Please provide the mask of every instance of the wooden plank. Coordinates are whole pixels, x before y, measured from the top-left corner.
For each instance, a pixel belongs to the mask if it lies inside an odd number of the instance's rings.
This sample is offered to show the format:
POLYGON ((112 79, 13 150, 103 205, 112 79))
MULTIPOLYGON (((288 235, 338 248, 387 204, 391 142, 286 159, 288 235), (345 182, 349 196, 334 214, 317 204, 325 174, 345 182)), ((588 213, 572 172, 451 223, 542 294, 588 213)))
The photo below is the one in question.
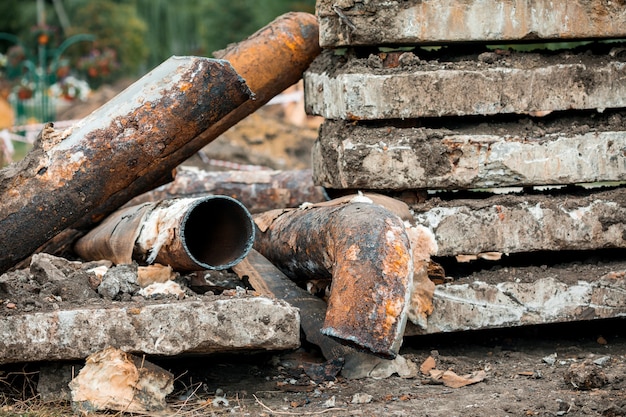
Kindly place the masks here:
POLYGON ((509 122, 469 123, 448 128, 375 126, 328 120, 321 127, 318 140, 313 147, 314 182, 326 188, 341 189, 395 190, 414 189, 466 189, 585 183, 626 180, 626 126, 622 126, 622 120, 626 121, 626 115, 621 112, 591 117, 560 117, 547 120, 524 118, 509 122))
POLYGON ((506 42, 518 40, 553 41, 566 41, 583 38, 618 38, 626 36, 626 11, 621 3, 601 0, 511 0, 494 2, 489 0, 450 0, 424 1, 374 0, 365 2, 349 0, 340 1, 322 0, 317 2, 317 12, 320 23, 320 43, 322 47, 332 48, 353 45, 405 44, 435 44, 451 42, 506 42))

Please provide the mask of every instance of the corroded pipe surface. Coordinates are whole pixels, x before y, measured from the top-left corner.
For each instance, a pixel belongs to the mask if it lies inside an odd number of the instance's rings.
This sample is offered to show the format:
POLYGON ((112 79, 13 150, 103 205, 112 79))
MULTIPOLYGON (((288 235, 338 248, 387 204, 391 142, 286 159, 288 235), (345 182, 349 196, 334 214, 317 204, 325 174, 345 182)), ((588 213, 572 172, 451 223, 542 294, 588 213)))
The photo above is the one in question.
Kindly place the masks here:
POLYGON ((169 198, 196 197, 209 194, 229 196, 238 200, 252 213, 259 213, 278 208, 294 208, 305 202, 316 203, 328 200, 324 188, 313 183, 311 170, 271 171, 206 171, 191 167, 182 167, 176 170, 174 181, 143 194, 131 200, 128 204, 133 205, 145 202, 151 202, 169 198))
POLYGON ((0 274, 41 247, 68 247, 63 241, 48 241, 69 226, 77 232, 67 234, 72 237, 78 236, 136 196, 171 180, 170 174, 173 169, 232 126, 301 78, 304 71, 320 52, 316 17, 306 13, 288 13, 278 18, 247 39, 226 49, 220 57, 232 62, 232 67, 223 61, 200 58, 171 58, 74 127, 69 137, 62 137, 68 131, 49 135, 42 155, 41 150, 29 156, 21 163, 0 172, 0 233, 7 244, 0 246, 0 274), (208 69, 202 66, 209 62, 208 69))
POLYGON ((331 205, 321 205, 307 209, 277 210, 256 216, 255 221, 259 229, 254 247, 293 280, 300 281, 312 278, 333 277, 326 315, 322 332, 342 342, 387 358, 395 357, 401 345, 412 286, 413 262, 411 246, 403 221, 389 210, 370 202, 348 202, 331 205))
POLYGON ((205 269, 226 269, 240 262, 251 249, 254 239, 254 224, 248 210, 238 201, 226 196, 207 196, 199 198, 187 198, 166 200, 156 203, 147 203, 118 210, 77 242, 74 249, 77 254, 86 260, 108 259, 115 263, 129 263, 134 260, 145 264, 159 263, 180 271, 191 271, 205 269))
POLYGON ((0 171, 0 231, 4 244, 0 245, 0 273, 29 255, 49 239, 81 220, 85 227, 101 220, 135 195, 153 188, 156 181, 167 177, 175 166, 185 158, 172 160, 170 155, 177 154, 190 141, 248 99, 251 94, 244 81, 226 61, 194 57, 172 57, 143 77, 99 109, 66 131, 56 132, 50 125, 44 129, 36 146, 23 160, 0 171))

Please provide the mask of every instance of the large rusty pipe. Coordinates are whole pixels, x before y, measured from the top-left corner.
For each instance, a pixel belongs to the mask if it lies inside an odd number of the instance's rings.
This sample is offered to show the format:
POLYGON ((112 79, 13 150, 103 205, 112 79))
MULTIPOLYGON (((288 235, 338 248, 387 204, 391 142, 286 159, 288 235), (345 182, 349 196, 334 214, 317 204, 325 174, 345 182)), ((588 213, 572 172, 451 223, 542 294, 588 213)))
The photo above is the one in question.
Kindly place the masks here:
MULTIPOLYGON (((241 42, 230 45, 223 50, 216 51, 212 54, 221 60, 228 61, 239 75, 243 78, 252 93, 251 97, 196 137, 180 150, 187 158, 243 119, 260 108, 277 95, 300 80, 304 72, 321 52, 319 41, 319 25, 316 16, 309 13, 299 12, 290 12, 280 16, 241 42)), ((162 176, 148 174, 145 181, 151 181, 156 186, 163 184, 162 176)), ((134 193, 123 197, 122 205, 138 194, 134 193)), ((184 160, 177 159, 175 166, 184 160)))
POLYGON ((45 242, 65 229, 82 220, 85 227, 100 221, 135 195, 153 188, 154 182, 147 177, 165 178, 175 166, 170 158, 195 137, 249 98, 251 94, 244 81, 226 61, 194 57, 172 57, 136 82, 106 104, 67 130, 60 133, 47 124, 33 149, 23 160, 0 171, 0 235, 6 244, 0 245, 0 273, 29 255, 45 242))
POLYGON ((170 180, 170 174, 173 169, 232 126, 301 78, 303 72, 320 52, 316 17, 306 13, 289 13, 280 17, 247 39, 226 49, 221 55, 224 60, 209 60, 201 58, 172 58, 163 64, 86 118, 69 132, 51 132, 38 148, 18 164, 0 172, 0 234, 8 244, 0 247, 0 274, 35 251, 47 247, 68 247, 63 239, 76 238, 136 196, 170 180), (48 241, 70 227, 76 231, 63 234, 59 241, 48 241))
POLYGON ((165 200, 155 203, 146 203, 119 210, 111 215, 100 225, 78 240, 75 246, 75 252, 85 260, 108 259, 115 263, 129 263, 134 260, 142 264, 161 263, 179 271, 191 271, 205 269, 227 269, 241 261, 251 249, 254 239, 254 224, 251 216, 245 207, 236 200, 226 196, 207 196, 199 198, 186 198, 165 200))
POLYGON ((264 105, 272 98, 300 80, 304 72, 321 51, 319 44, 319 28, 316 16, 301 12, 291 12, 280 16, 241 42, 230 45, 225 49, 214 53, 217 58, 228 62, 245 82, 252 94, 226 114, 176 151, 161 155, 160 163, 162 170, 145 170, 142 174, 141 180, 110 198, 106 205, 102 205, 100 210, 96 210, 76 224, 73 228, 82 229, 89 227, 136 196, 171 180, 167 175, 172 170, 238 122, 264 105))
POLYGON ((332 277, 330 294, 322 333, 332 337, 343 343, 363 349, 385 358, 393 358, 397 355, 405 328, 412 286, 413 262, 411 243, 402 219, 388 210, 374 203, 353 201, 335 204, 322 204, 306 209, 277 210, 254 216, 258 229, 254 248, 271 261, 293 280, 302 282, 306 279, 332 277))

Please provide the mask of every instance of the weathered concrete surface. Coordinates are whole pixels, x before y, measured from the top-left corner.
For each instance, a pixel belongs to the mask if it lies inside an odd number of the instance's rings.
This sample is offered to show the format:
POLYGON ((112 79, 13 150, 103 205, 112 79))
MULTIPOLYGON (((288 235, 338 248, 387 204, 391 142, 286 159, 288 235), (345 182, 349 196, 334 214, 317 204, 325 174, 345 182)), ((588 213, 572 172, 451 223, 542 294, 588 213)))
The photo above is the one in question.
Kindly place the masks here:
MULTIPOLYGON (((533 129, 533 121, 527 120, 517 123, 502 123, 485 129, 478 126, 455 129, 380 127, 365 126, 343 121, 326 121, 322 126, 312 152, 314 182, 324 187, 338 189, 400 190, 409 189, 462 189, 561 184, 626 180, 626 131, 611 131, 609 126, 593 126, 594 119, 589 118, 587 128, 563 130, 557 133, 541 133, 552 129, 544 124, 533 129)), ((567 118, 559 124, 567 126, 567 118)))
POLYGON ((292 349, 299 346, 300 319, 298 310, 281 301, 261 297, 218 298, 211 302, 187 301, 169 302, 165 304, 148 304, 136 305, 132 303, 117 304, 107 308, 79 308, 68 310, 4 316, 0 317, 0 363, 8 363, 32 361, 81 359, 108 346, 113 346, 128 352, 167 356, 188 353, 232 352, 242 350, 275 350, 292 349))
POLYGON ((320 23, 320 43, 322 47, 335 47, 352 45, 407 44, 480 41, 495 42, 518 40, 559 40, 564 41, 579 38, 617 38, 626 36, 626 9, 621 1, 591 0, 510 0, 494 2, 489 0, 460 1, 456 0, 424 1, 375 0, 365 1, 343 0, 322 0, 317 2, 317 12, 320 23))
POLYGON ((341 57, 335 57, 327 52, 318 58, 304 75, 305 107, 308 113, 322 116, 328 119, 359 120, 418 118, 427 117, 504 114, 508 113, 531 114, 560 110, 620 108, 626 106, 626 63, 605 56, 585 56, 573 54, 562 54, 550 57, 538 54, 514 54, 504 60, 487 64, 478 60, 452 63, 424 62, 393 68, 380 68, 378 59, 376 66, 366 59, 350 60, 342 64, 341 57))
POLYGON ((489 283, 479 280, 457 284, 444 284, 436 287, 433 300, 434 310, 428 319, 427 327, 423 329, 408 324, 405 335, 423 334, 527 325, 622 317, 626 316, 626 270, 615 271, 599 276, 590 275, 589 280, 569 282, 551 277, 551 273, 548 269, 542 277, 532 282, 515 282, 515 272, 511 271, 511 279, 505 282, 489 283))
POLYGON ((484 199, 463 199, 444 201, 434 198, 422 205, 413 206, 417 223, 431 230, 436 238, 438 247, 436 256, 453 256, 461 254, 477 254, 485 252, 517 253, 522 252, 572 250, 587 250, 603 248, 626 248, 626 187, 613 190, 582 195, 564 194, 551 196, 539 195, 512 195, 496 196, 484 199))

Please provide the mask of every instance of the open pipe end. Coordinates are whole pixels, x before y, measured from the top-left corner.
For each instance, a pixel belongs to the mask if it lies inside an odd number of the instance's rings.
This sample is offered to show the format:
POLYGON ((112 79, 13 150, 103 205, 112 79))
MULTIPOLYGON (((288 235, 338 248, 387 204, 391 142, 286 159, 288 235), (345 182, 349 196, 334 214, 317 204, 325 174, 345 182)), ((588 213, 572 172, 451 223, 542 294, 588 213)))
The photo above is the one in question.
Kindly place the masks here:
POLYGON ((251 249, 254 242, 255 227, 249 211, 238 201, 228 196, 208 196, 196 201, 184 217, 181 227, 181 233, 184 249, 189 257, 202 268, 216 270, 226 269, 235 265, 245 258, 251 249))
POLYGON ((353 334, 347 334, 343 333, 337 329, 330 327, 324 327, 319 332, 342 344, 353 348, 359 351, 368 353, 384 359, 392 360, 397 356, 400 347, 400 343, 390 347, 371 340, 372 339, 358 337, 353 334))

